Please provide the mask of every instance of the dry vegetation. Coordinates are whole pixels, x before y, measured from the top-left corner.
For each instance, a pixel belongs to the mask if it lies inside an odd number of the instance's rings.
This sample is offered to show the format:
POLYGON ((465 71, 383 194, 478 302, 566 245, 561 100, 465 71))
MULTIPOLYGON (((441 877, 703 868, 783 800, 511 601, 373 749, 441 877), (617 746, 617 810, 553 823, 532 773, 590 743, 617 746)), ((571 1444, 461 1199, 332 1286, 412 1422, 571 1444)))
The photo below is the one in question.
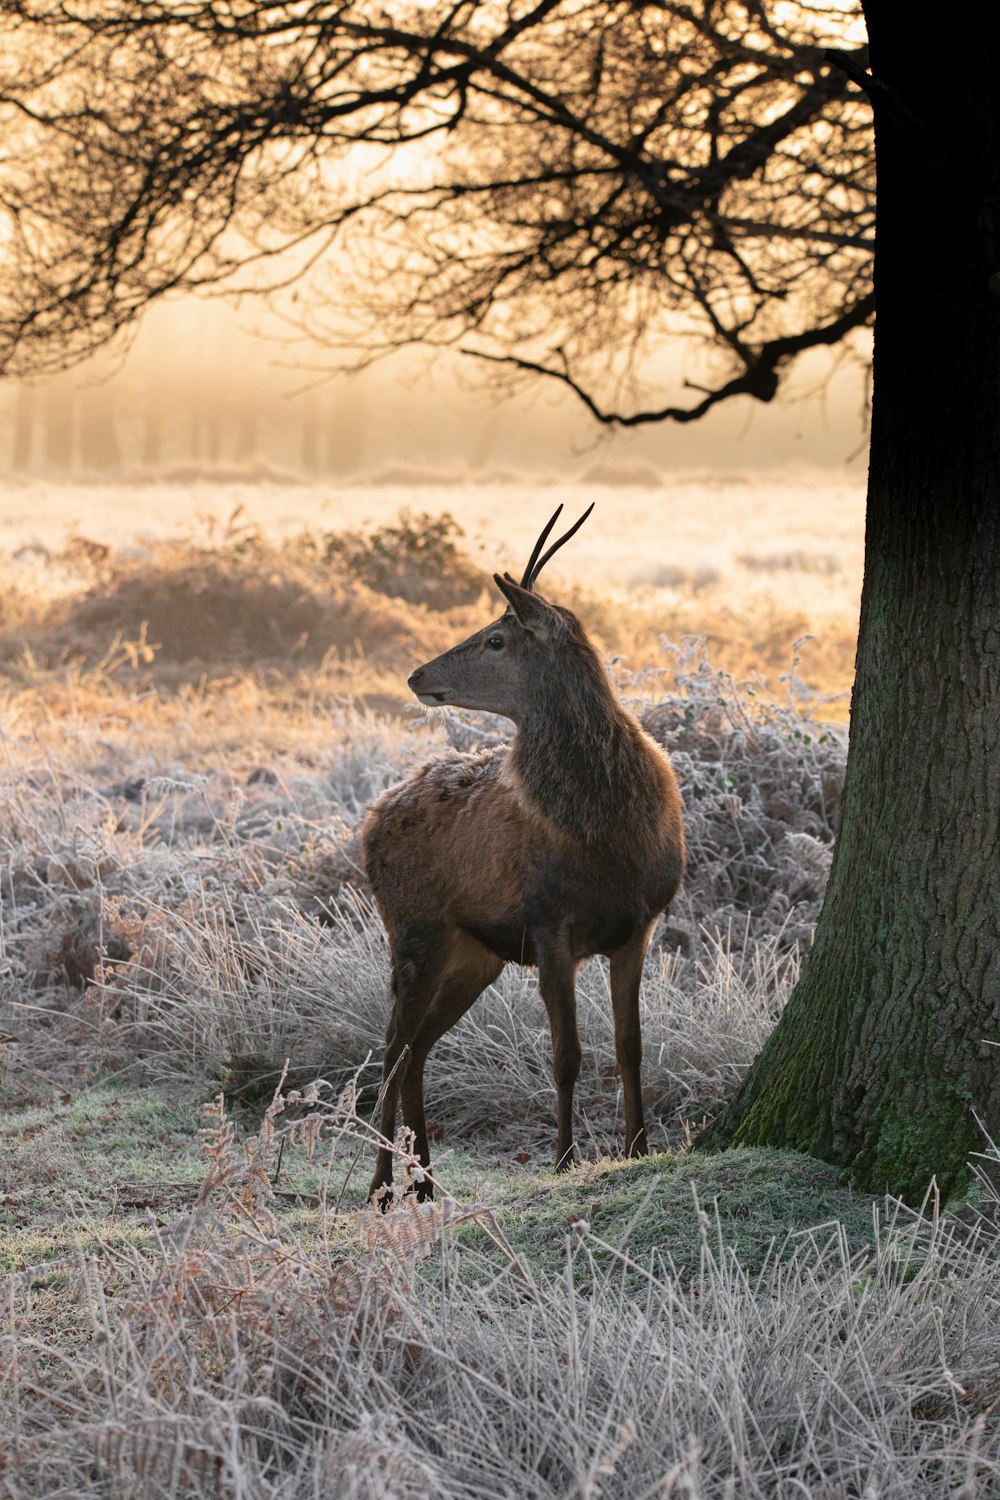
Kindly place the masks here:
MULTIPOLYGON (((645 1078, 657 1157, 623 1162, 605 969, 595 961, 581 975, 581 1166, 560 1180, 549 1173, 553 1103, 547 1027, 532 974, 509 970, 435 1050, 427 1076, 440 1200, 422 1211, 401 1195, 392 1213, 373 1219, 362 1204, 386 999, 385 945, 358 866, 357 827, 368 799, 422 758, 504 733, 483 715, 403 713, 399 682, 406 668, 483 620, 482 580, 449 525, 403 521, 371 537, 311 535, 277 546, 238 526, 214 542, 161 544, 127 558, 92 545, 13 565, 0 623, 4 723, 0 833, 0 1219, 5 1308, 0 1364, 0 1496, 505 1497, 1000 1497, 1000 1366, 993 1191, 985 1181, 957 1218, 862 1198, 824 1165, 776 1152, 689 1153, 690 1135, 734 1085, 779 1013, 810 938, 828 869, 845 753, 842 732, 802 716, 792 700, 802 663, 776 696, 711 667, 699 641, 663 647, 649 597, 630 614, 586 599, 627 696, 674 758, 685 797, 691 863, 683 894, 657 935, 644 986, 645 1078)), ((754 626, 746 621, 730 658, 746 662, 754 626)))

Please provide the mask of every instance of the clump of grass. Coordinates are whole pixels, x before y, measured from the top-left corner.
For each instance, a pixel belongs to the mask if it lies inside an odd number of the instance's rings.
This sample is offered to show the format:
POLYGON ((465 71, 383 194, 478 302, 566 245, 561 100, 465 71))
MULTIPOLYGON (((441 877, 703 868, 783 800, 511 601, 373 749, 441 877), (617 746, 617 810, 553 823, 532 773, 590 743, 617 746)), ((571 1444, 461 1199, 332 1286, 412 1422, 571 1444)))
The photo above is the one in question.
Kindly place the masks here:
POLYGON ((255 1096, 272 1090, 285 1058, 296 1058, 296 1074, 340 1080, 380 1052, 386 975, 382 931, 363 897, 333 910, 323 925, 302 915, 294 906, 278 905, 267 915, 219 898, 189 903, 186 910, 146 907, 130 961, 110 967, 90 989, 88 1001, 115 1035, 115 1044, 144 1064, 144 1073, 159 1077, 201 1077, 219 1081, 232 1093, 255 1096))
MULTIPOLYGON (((700 638, 689 638, 672 650, 676 661, 674 690, 652 702, 641 697, 634 703, 648 732, 669 751, 683 792, 688 855, 684 902, 688 930, 696 919, 712 931, 754 915, 754 921, 789 945, 807 943, 817 920, 831 862, 846 761, 846 736, 840 730, 802 716, 789 693, 784 703, 753 682, 738 683, 730 674, 710 665, 700 638)), ((794 650, 788 678, 793 679, 797 660, 794 650)), ((644 685, 643 675, 632 679, 633 690, 644 685)))
POLYGON ((376 592, 438 610, 449 610, 460 604, 475 604, 488 587, 488 575, 472 563, 459 548, 464 530, 451 514, 412 514, 404 508, 395 524, 386 524, 366 532, 348 531, 328 534, 319 540, 325 562, 332 562, 376 592))
POLYGON ((640 1161, 607 1159, 588 1163, 559 1176, 546 1174, 510 1185, 498 1217, 508 1240, 524 1262, 558 1271, 569 1236, 588 1235, 593 1257, 607 1265, 620 1253, 645 1266, 667 1267, 680 1278, 697 1276, 706 1236, 717 1253, 736 1257, 748 1275, 756 1275, 776 1258, 792 1259, 807 1236, 818 1246, 830 1237, 841 1238, 851 1255, 872 1246, 879 1231, 879 1202, 853 1190, 839 1170, 815 1159, 784 1151, 739 1148, 716 1155, 693 1153, 653 1155, 640 1161))
POLYGON ((76 659, 93 671, 128 681, 178 683, 212 672, 265 666, 318 665, 330 651, 354 654, 363 639, 367 654, 417 652, 413 617, 402 604, 333 568, 311 546, 273 545, 254 532, 231 541, 205 547, 192 541, 156 544, 147 556, 113 556, 80 591, 43 599, 31 615, 23 609, 0 634, 0 659, 13 673, 24 660, 51 665, 76 659))

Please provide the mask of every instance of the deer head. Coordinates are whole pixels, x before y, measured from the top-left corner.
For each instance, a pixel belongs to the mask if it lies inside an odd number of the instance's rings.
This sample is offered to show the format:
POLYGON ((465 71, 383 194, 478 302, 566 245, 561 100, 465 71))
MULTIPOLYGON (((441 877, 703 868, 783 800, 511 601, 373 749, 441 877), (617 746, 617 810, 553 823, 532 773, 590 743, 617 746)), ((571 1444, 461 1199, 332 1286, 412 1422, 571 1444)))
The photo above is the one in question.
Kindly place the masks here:
POLYGON ((494 574, 494 581, 509 606, 501 617, 412 673, 407 683, 421 702, 430 705, 444 705, 495 712, 520 724, 527 704, 540 692, 553 690, 560 645, 574 634, 583 634, 573 614, 552 604, 534 591, 535 580, 547 562, 580 528, 593 508, 592 504, 574 525, 542 554, 542 549, 562 509, 560 504, 539 537, 519 584, 508 574, 494 574))

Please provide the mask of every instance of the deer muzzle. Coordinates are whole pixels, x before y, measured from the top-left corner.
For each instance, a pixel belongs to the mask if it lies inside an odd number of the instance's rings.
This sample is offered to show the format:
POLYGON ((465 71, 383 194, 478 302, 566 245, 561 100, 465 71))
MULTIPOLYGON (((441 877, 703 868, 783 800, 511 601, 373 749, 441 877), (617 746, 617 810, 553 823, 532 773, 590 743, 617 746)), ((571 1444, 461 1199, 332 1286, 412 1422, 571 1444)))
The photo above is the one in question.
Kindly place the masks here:
POLYGON ((408 686, 422 703, 429 706, 441 705, 445 702, 445 692, 434 690, 428 678, 427 668, 422 667, 415 670, 408 679, 408 686))

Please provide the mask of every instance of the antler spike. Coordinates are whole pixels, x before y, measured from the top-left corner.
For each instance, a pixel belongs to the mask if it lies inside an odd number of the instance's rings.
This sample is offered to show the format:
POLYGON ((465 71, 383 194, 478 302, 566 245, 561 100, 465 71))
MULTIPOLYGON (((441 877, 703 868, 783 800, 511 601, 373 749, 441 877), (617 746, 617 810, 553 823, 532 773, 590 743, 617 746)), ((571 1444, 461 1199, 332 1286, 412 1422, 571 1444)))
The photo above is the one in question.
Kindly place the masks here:
POLYGON ((570 529, 561 537, 538 560, 538 554, 563 506, 560 506, 543 532, 536 546, 521 586, 531 590, 538 575, 549 560, 580 528, 589 516, 596 502, 592 503, 570 529))
POLYGON ((533 571, 542 548, 563 508, 561 502, 539 536, 520 582, 520 587, 530 590, 532 586, 533 571))

